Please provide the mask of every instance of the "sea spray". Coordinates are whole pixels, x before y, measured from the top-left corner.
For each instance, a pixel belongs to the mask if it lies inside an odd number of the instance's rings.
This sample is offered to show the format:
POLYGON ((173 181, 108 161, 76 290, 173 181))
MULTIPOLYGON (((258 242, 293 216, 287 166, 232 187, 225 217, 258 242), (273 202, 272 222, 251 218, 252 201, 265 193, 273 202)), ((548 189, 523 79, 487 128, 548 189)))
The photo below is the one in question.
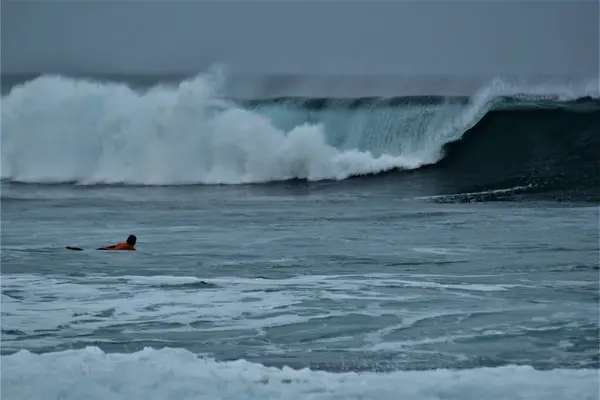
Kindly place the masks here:
POLYGON ((43 76, 13 88, 2 100, 1 179, 22 182, 47 183, 172 185, 257 183, 295 179, 318 180, 339 180, 354 176, 374 174, 395 169, 406 170, 436 163, 444 157, 443 146, 457 140, 491 110, 504 104, 503 96, 526 94, 531 97, 558 95, 562 101, 582 96, 580 89, 553 87, 523 88, 496 80, 473 96, 467 104, 448 103, 342 110, 323 110, 316 114, 297 108, 258 107, 250 108, 222 97, 223 74, 210 72, 181 82, 177 85, 159 85, 144 91, 133 90, 127 85, 53 76, 43 76))

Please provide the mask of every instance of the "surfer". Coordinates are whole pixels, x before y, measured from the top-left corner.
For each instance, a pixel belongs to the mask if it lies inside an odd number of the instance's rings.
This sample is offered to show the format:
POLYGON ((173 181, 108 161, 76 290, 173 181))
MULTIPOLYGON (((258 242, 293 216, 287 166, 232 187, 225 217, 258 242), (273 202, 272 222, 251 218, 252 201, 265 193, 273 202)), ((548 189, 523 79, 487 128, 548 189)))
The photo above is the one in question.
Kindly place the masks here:
POLYGON ((118 243, 114 245, 111 246, 101 247, 96 250, 131 250, 136 251, 135 246, 137 239, 135 235, 129 235, 125 243, 118 243))
MULTIPOLYGON (((114 245, 97 248, 96 250, 125 250, 134 251, 136 250, 135 246, 137 239, 135 235, 129 235, 125 243, 118 243, 114 245)), ((79 251, 83 251, 83 249, 78 247, 71 246, 67 246, 64 248, 71 250, 79 251)))

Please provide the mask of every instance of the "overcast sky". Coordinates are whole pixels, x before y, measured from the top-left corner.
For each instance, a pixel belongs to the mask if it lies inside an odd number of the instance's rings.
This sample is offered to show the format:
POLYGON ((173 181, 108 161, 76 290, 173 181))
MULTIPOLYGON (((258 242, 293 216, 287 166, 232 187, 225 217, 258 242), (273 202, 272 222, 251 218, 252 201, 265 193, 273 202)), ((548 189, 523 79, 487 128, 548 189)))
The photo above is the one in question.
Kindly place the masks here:
POLYGON ((497 74, 579 74, 597 76, 599 61, 599 6, 596 0, 524 1, 493 0, 387 1, 121 1, 82 0, 68 1, 36 0, 2 0, 1 20, 2 72, 122 73, 196 73, 215 63, 224 63, 237 72, 251 72, 450 75, 497 74))

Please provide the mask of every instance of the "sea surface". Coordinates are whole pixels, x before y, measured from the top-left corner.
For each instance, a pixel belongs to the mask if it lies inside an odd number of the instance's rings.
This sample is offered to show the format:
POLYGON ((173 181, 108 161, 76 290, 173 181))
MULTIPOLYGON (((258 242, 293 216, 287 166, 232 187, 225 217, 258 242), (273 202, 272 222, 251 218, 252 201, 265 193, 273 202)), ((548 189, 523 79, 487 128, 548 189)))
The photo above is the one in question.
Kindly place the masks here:
MULTIPOLYGON (((600 96, 597 81, 524 84, 502 79, 486 81, 468 95, 427 92, 396 97, 362 96, 355 85, 353 96, 299 95, 301 87, 319 87, 315 82, 298 83, 283 96, 270 96, 263 89, 237 97, 223 89, 223 77, 211 71, 184 79, 169 79, 44 76, 3 78, 1 118, 1 396, 2 400, 69 399, 329 399, 599 400, 600 96), (136 252, 102 252, 93 249, 124 240, 131 233, 138 237, 136 252), (85 251, 67 251, 66 245, 82 247, 85 251)), ((281 78, 276 90, 286 93, 281 78)))

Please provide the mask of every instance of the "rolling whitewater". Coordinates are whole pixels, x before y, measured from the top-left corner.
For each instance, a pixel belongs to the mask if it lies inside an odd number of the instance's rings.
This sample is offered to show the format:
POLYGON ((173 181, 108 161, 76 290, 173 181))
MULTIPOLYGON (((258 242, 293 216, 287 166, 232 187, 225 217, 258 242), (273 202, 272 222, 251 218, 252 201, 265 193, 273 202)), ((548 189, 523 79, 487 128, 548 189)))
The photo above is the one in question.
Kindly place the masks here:
POLYGON ((162 79, 48 76, 3 78, 1 115, 2 311, 1 399, 165 399, 278 399, 598 399, 599 337, 599 302, 600 100, 597 80, 526 84, 505 79, 487 80, 466 93, 425 92, 379 97, 347 81, 343 97, 310 80, 264 80, 236 91, 222 74, 209 72, 184 79, 162 79), (137 235, 136 252, 65 251, 67 245, 91 249, 125 240, 129 234, 137 235))

